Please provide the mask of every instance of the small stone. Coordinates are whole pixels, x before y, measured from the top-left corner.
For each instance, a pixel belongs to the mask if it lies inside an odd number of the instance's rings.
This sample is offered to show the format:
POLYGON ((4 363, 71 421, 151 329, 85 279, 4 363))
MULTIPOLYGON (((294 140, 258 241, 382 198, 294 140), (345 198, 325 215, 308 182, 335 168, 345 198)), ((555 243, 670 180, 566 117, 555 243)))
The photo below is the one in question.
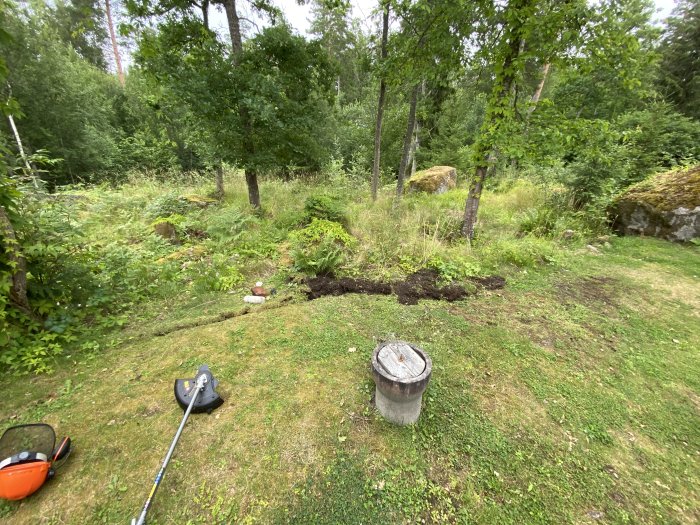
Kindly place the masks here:
POLYGON ((600 511, 596 510, 592 510, 587 513, 587 514, 591 519, 595 520, 599 520, 603 518, 604 517, 604 513, 600 511))
POLYGON ((115 424, 117 422, 113 419, 108 422, 108 426, 111 426, 115 424))
POLYGON ((600 252, 600 250, 594 246, 589 244, 586 247, 591 253, 595 254, 599 254, 600 252))
POLYGON ((680 341, 679 340, 674 338, 673 340, 672 338, 672 342, 675 344, 680 344, 680 341))
POLYGON ((269 292, 266 289, 259 285, 255 286, 251 288, 251 293, 256 296, 265 297, 269 296, 269 292))
POLYGON ((567 240, 573 238, 575 231, 570 229, 568 229, 563 232, 562 237, 567 240))

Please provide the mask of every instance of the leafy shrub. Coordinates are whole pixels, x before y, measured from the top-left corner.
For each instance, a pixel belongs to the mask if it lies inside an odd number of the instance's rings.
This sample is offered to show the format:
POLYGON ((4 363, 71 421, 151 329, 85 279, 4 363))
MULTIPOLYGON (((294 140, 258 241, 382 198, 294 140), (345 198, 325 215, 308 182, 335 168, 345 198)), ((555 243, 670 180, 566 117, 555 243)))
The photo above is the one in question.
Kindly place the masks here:
POLYGON ((520 239, 515 239, 503 238, 485 247, 483 252, 485 261, 496 269, 504 265, 512 265, 521 268, 535 267, 539 264, 549 263, 555 261, 554 256, 555 250, 552 242, 530 236, 527 236, 520 239))
POLYGON ((200 261, 191 269, 194 273, 193 283, 193 287, 196 292, 201 293, 213 291, 227 291, 241 284, 245 280, 239 269, 234 262, 234 259, 223 254, 216 254, 209 260, 200 261))
POLYGON ((206 231, 212 239, 221 242, 232 242, 238 240, 248 224, 255 220, 252 216, 243 213, 233 208, 229 208, 224 211, 226 212, 215 215, 208 220, 206 231))
POLYGON ((465 279, 479 274, 481 271, 480 265, 474 260, 460 256, 455 256, 448 258, 441 257, 440 255, 433 255, 428 262, 427 267, 434 269, 438 272, 443 280, 448 282, 465 279))
POLYGON ((301 272, 311 275, 324 275, 334 273, 345 260, 346 253, 354 244, 354 238, 345 230, 341 224, 323 219, 313 219, 310 225, 302 229, 288 234, 291 247, 290 251, 296 268, 301 272))
POLYGON ((552 207, 546 206, 528 209, 524 214, 519 226, 519 232, 526 234, 531 234, 539 237, 552 235, 556 227, 559 216, 558 210, 552 207))
POLYGON ((441 241, 450 242, 463 239, 461 232, 463 219, 461 213, 457 211, 446 210, 438 217, 434 221, 430 220, 423 222, 422 226, 422 230, 425 235, 429 236, 441 241))
POLYGON ((342 205, 337 198, 326 195, 316 195, 307 198, 304 205, 304 223, 309 224, 315 219, 321 219, 342 224, 343 226, 347 226, 347 220, 342 205))
POLYGON ((166 217, 177 214, 182 215, 186 214, 190 208, 190 204, 178 194, 171 192, 162 195, 154 199, 145 209, 145 215, 151 219, 156 219, 159 217, 166 217))
POLYGON ((582 208, 577 205, 577 200, 574 194, 570 192, 556 192, 539 205, 524 212, 519 223, 519 233, 533 235, 537 237, 561 237, 566 230, 573 230, 575 237, 584 237, 606 233, 609 229, 608 222, 605 211, 605 203, 598 198, 594 200, 592 204, 587 205, 582 208))

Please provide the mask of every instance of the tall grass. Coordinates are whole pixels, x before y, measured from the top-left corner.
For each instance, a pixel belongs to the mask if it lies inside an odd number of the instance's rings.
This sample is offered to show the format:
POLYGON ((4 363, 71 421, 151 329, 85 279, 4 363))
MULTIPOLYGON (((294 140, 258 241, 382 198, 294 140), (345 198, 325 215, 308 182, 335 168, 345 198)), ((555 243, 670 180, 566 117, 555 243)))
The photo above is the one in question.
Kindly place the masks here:
MULTIPOLYGON (((339 202, 347 219, 347 229, 358 241, 339 270, 340 274, 369 276, 380 279, 398 278, 424 267, 452 268, 451 276, 532 266, 553 261, 562 229, 576 225, 581 237, 591 233, 563 202, 554 207, 552 197, 559 189, 518 179, 483 193, 476 239, 471 244, 459 234, 467 189, 459 188, 440 195, 408 194, 399 202, 395 202, 393 185, 381 188, 377 202, 370 201, 368 182, 358 178, 345 178, 334 170, 317 179, 302 178, 286 181, 263 177, 260 183, 263 210, 253 211, 248 204, 245 182, 241 172, 229 169, 225 175, 225 197, 221 203, 203 208, 193 207, 187 211, 188 221, 202 231, 217 232, 213 239, 185 241, 204 244, 210 253, 219 252, 235 254, 244 274, 263 271, 268 277, 278 271, 290 272, 286 242, 289 233, 305 226, 304 202, 310 197, 322 195, 331 196, 339 202), (556 216, 554 228, 546 221, 546 232, 537 226, 538 218, 556 216), (227 238, 226 227, 232 220, 231 237, 227 238)), ((101 186, 80 192, 87 199, 83 210, 86 229, 95 237, 143 242, 150 234, 151 218, 146 217, 146 210, 151 210, 168 195, 209 194, 214 190, 213 176, 191 174, 166 181, 146 174, 133 175, 119 188, 101 186)))

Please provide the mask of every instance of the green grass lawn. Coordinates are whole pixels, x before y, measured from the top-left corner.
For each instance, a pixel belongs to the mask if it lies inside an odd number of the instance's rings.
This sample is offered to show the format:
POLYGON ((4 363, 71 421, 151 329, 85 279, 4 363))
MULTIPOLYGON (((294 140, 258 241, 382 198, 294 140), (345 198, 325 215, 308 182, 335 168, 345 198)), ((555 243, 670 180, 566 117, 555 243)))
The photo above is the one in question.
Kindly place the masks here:
POLYGON ((67 357, 52 375, 5 380, 0 429, 21 422, 46 421, 73 438, 75 450, 65 467, 39 493, 20 503, 0 503, 0 515, 5 523, 125 523, 137 515, 181 417, 171 389, 174 378, 192 376, 198 365, 207 362, 218 379, 225 404, 213 414, 192 416, 158 494, 150 524, 239 523, 359 524, 376 523, 698 523, 700 512, 700 250, 652 239, 616 239, 597 256, 585 249, 559 254, 557 264, 511 273, 507 288, 455 303, 425 301, 416 306, 400 306, 394 297, 345 296, 295 303, 153 338, 147 330, 238 304, 240 298, 226 297, 219 304, 175 303, 149 324, 126 328, 126 343, 79 362, 67 357), (417 425, 401 428, 385 423, 370 405, 373 389, 368 360, 377 342, 394 336, 421 345, 433 358, 434 370, 417 425))

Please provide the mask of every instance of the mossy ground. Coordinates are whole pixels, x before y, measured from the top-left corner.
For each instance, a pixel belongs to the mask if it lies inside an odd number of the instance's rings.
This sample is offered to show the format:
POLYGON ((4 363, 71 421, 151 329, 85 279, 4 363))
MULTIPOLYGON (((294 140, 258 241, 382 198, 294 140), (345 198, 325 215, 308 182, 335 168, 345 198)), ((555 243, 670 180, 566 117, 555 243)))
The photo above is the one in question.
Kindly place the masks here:
MULTIPOLYGON (((490 523, 697 523, 700 504, 700 359, 700 248, 647 239, 614 237, 595 254, 585 248, 585 234, 570 241, 514 235, 522 214, 543 201, 536 187, 519 183, 506 192, 484 192, 479 237, 473 247, 451 239, 449 217, 462 208, 466 190, 405 198, 397 210, 385 195, 372 207, 361 194, 347 202, 349 228, 359 245, 342 272, 388 279, 435 260, 446 273, 470 270, 507 275, 508 287, 453 303, 425 300, 414 306, 400 305, 394 297, 349 295, 304 302, 292 285, 246 315, 207 325, 207 320, 241 310, 243 290, 198 292, 184 283, 132 310, 124 327, 99 336, 100 350, 75 350, 58 361, 54 375, 5 379, 0 429, 22 422, 46 421, 74 439, 75 451, 59 474, 37 494, 20 503, 0 503, 0 518, 12 524, 125 523, 138 513, 182 415, 171 393, 174 378, 192 376, 198 365, 207 363, 219 380, 225 404, 213 414, 192 416, 158 494, 149 523, 297 523, 301 524, 490 523), (370 404, 373 388, 368 362, 376 341, 396 337, 421 345, 433 358, 434 371, 419 424, 401 429, 382 421, 370 404)), ((226 201, 186 215, 197 226, 234 228, 230 239, 215 243, 193 239, 184 246, 157 246, 153 260, 178 253, 185 249, 229 250, 247 254, 241 268, 247 280, 270 280, 286 264, 283 237, 301 215, 304 197, 316 189, 300 183, 265 182, 261 190, 269 209, 255 220, 245 209, 242 180, 228 180, 226 201), (235 232, 245 222, 243 238, 235 232)), ((164 190, 141 183, 115 190, 100 189, 86 193, 79 215, 87 239, 125 239, 131 247, 150 242, 150 219, 141 211, 164 190)), ((196 185, 186 191, 206 193, 196 185)))

